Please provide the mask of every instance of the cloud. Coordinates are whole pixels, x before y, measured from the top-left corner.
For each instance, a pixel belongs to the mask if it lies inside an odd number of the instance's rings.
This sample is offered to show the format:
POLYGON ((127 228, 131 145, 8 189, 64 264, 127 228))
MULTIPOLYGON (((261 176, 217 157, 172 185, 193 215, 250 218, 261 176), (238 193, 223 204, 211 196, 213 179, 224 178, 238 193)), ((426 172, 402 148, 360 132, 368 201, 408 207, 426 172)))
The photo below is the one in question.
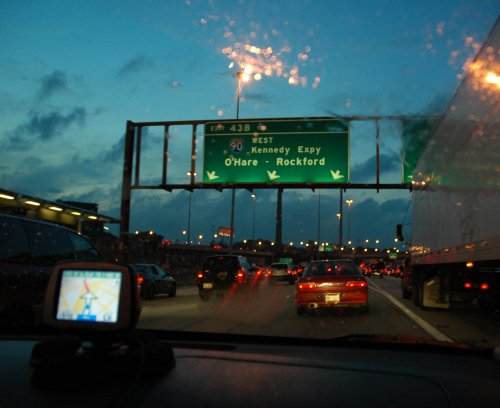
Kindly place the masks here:
POLYGON ((79 153, 71 156, 64 156, 66 161, 55 164, 43 161, 35 156, 25 158, 23 163, 30 163, 20 171, 16 169, 0 173, 0 185, 4 186, 10 190, 16 191, 51 200, 61 199, 78 201, 81 197, 87 197, 93 201, 102 203, 104 208, 114 208, 119 206, 120 200, 120 189, 122 164, 120 160, 110 161, 105 159, 107 152, 93 154, 90 158, 82 158, 79 153))
POLYGON ((107 161, 115 162, 119 160, 123 160, 124 155, 125 135, 125 133, 111 148, 110 150, 104 153, 104 160, 107 161))
MULTIPOLYGON (((144 154, 147 150, 151 150, 156 151, 156 149, 163 147, 163 136, 156 135, 151 132, 149 127, 143 127, 141 136, 141 154, 144 154)), ((125 135, 124 133, 119 140, 107 151, 105 152, 103 157, 105 161, 119 162, 124 159, 125 135)), ((134 148, 135 150, 135 143, 134 148)))
MULTIPOLYGON (((154 230, 170 240, 182 240, 182 230, 187 229, 189 193, 185 191, 176 191, 168 193, 156 191, 134 191, 134 198, 131 210, 131 230, 154 230)), ((392 246, 396 224, 401 223, 408 209, 408 199, 389 198, 380 204, 372 198, 357 201, 351 210, 350 236, 356 245, 363 243, 365 239, 381 239, 381 246, 392 246)), ((305 196, 303 190, 286 190, 283 195, 283 243, 318 240, 318 195, 314 193, 305 196)), ((213 191, 198 190, 191 194, 191 236, 193 240, 201 234, 208 238, 204 242, 208 242, 219 226, 229 226, 231 195, 230 189, 221 193, 213 191)), ((275 240, 276 204, 276 190, 254 190, 257 195, 256 210, 255 239, 275 240)), ((320 238, 322 242, 338 242, 339 237, 337 212, 338 212, 338 194, 323 191, 321 195, 321 227, 320 238)), ((235 216, 235 242, 245 239, 251 239, 253 231, 253 202, 248 191, 239 190, 236 195, 235 216)), ((347 242, 347 222, 344 222, 344 232, 343 241, 347 242)), ((347 218, 346 207, 343 215, 347 218)))
MULTIPOLYGON (((362 163, 352 166, 350 176, 351 174, 351 182, 359 183, 360 182, 373 182, 376 177, 376 156, 374 155, 362 163)), ((387 173, 395 171, 401 171, 401 159, 399 155, 395 154, 386 154, 382 153, 380 156, 380 173, 387 173)))
POLYGON ((372 197, 355 204, 352 208, 351 219, 351 236, 356 239, 362 239, 366 238, 371 240, 376 239, 385 240, 384 245, 392 245, 396 230, 396 224, 403 223, 404 219, 410 218, 408 203, 410 198, 401 198, 387 199, 381 203, 376 202, 372 197))
POLYGON ((13 130, 7 133, 8 136, 5 148, 11 150, 25 150, 29 148, 34 140, 47 141, 54 138, 73 125, 83 126, 85 124, 87 113, 85 109, 81 107, 75 107, 66 115, 56 111, 45 114, 35 112, 31 112, 27 121, 23 123, 13 130))
POLYGON ((268 95, 257 93, 246 92, 244 96, 244 99, 249 102, 257 102, 266 104, 270 104, 274 103, 274 102, 273 98, 269 97, 268 95))
POLYGON ((146 69, 153 65, 152 59, 146 56, 138 56, 129 60, 125 65, 121 67, 119 71, 117 72, 116 77, 119 78, 127 76, 131 74, 134 74, 146 69))
POLYGON ((54 94, 59 92, 68 90, 68 83, 66 75, 63 71, 55 70, 53 73, 45 76, 41 79, 41 85, 38 94, 38 100, 42 101, 48 98, 54 94))

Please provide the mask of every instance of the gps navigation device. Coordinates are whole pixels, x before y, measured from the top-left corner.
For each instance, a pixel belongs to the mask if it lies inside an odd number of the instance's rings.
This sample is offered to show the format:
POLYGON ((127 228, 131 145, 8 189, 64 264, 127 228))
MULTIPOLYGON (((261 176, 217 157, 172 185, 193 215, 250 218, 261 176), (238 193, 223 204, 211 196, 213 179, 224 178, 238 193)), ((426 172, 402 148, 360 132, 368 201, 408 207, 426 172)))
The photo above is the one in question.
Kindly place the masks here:
POLYGON ((140 313, 140 299, 138 286, 133 272, 128 266, 105 262, 71 262, 55 266, 48 283, 44 306, 44 323, 53 327, 67 329, 105 331, 113 331, 131 329, 135 327, 140 313))

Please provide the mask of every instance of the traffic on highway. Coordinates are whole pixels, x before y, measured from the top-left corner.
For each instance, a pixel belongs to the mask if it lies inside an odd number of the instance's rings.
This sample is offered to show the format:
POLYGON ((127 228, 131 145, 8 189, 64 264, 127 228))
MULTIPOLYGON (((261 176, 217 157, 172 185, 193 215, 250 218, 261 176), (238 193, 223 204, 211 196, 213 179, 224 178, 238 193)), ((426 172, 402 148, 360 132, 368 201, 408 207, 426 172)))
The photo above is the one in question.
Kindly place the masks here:
MULTIPOLYGON (((423 310, 401 296, 401 277, 386 275, 386 280, 375 277, 366 277, 368 291, 369 313, 357 308, 340 307, 324 308, 309 308, 297 315, 297 301, 298 285, 291 286, 285 281, 271 285, 267 276, 258 280, 258 294, 230 292, 220 296, 215 296, 208 302, 201 302, 198 287, 192 282, 179 287, 175 298, 160 294, 152 301, 144 301, 139 327, 161 330, 175 330, 201 332, 211 331, 216 326, 217 332, 236 334, 255 334, 267 336, 286 336, 312 338, 332 338, 354 333, 362 334, 401 336, 405 338, 423 339, 472 344, 483 347, 497 345, 500 327, 500 317, 495 313, 484 313, 475 305, 469 304, 457 306, 452 310, 441 312, 434 310, 423 310)), ((335 294, 339 289, 329 291, 335 294)))

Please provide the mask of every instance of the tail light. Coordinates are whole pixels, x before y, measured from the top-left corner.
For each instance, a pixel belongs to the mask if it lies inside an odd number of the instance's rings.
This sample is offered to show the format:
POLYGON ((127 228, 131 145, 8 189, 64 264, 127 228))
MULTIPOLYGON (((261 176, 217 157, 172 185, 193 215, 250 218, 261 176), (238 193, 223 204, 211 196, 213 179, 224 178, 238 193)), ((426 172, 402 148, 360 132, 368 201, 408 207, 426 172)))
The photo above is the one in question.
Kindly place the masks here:
POLYGON ((197 275, 197 278, 202 279, 204 276, 203 272, 199 272, 197 275))
POLYGON ((466 282, 465 281, 464 286, 466 289, 471 289, 472 287, 472 283, 470 282, 466 282))
POLYGON ((364 288, 362 287, 367 287, 367 282, 363 281, 349 281, 346 283, 346 287, 352 288, 355 287, 364 288))
POLYGON ((141 275, 138 275, 137 278, 137 282, 140 286, 143 283, 144 279, 145 278, 141 275))
POLYGON ((480 289, 483 290, 488 290, 489 288, 489 287, 488 283, 483 283, 480 285, 480 289))
POLYGON ((317 287, 316 283, 312 282, 302 282, 304 283, 299 283, 297 287, 299 288, 297 289, 312 289, 317 287))
POLYGON ((291 270, 287 270, 287 274, 291 274, 293 272, 291 270))

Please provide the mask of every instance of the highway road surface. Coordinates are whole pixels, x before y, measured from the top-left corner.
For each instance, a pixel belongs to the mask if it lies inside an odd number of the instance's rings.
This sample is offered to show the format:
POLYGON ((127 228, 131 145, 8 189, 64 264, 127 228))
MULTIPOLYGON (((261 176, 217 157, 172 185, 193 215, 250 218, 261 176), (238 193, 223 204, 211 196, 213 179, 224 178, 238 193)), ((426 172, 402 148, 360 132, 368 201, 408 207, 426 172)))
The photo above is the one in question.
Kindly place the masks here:
POLYGON ((496 315, 486 314, 473 305, 455 306, 448 310, 422 310, 414 306, 410 300, 403 299, 400 292, 400 279, 386 276, 385 278, 369 278, 369 312, 365 314, 354 310, 336 309, 322 313, 310 313, 305 316, 297 316, 295 304, 295 285, 285 284, 269 286, 266 281, 262 281, 257 296, 227 295, 220 299, 213 295, 209 302, 202 302, 194 285, 178 287, 177 297, 158 296, 153 300, 143 301, 143 308, 138 327, 152 329, 263 335, 270 336, 285 336, 315 338, 330 338, 350 334, 362 334, 407 335, 445 341, 473 343, 482 346, 492 346, 497 344, 497 340, 500 336, 500 318, 496 315))

